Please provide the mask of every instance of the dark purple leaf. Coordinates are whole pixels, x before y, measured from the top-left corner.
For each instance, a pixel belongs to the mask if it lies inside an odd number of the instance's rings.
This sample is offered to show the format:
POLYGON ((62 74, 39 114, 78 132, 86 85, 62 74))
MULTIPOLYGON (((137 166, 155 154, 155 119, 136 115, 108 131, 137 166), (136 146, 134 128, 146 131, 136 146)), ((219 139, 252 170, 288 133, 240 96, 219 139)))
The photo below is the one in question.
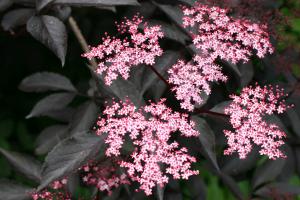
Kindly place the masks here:
POLYGON ((265 198, 269 197, 273 198, 280 195, 289 195, 296 196, 300 195, 300 186, 291 185, 287 183, 278 182, 276 183, 268 184, 254 192, 254 194, 258 195, 265 198))
POLYGON ((159 200, 164 200, 164 192, 165 188, 164 187, 160 187, 159 185, 156 186, 157 198, 159 200))
POLYGON ((121 100, 125 101, 128 97, 137 107, 139 107, 145 104, 144 100, 143 99, 142 94, 138 87, 130 81, 129 80, 125 80, 119 77, 118 78, 118 79, 113 81, 113 82, 110 86, 104 85, 103 84, 103 88, 107 91, 108 91, 121 100))
POLYGON ((224 61, 222 61, 223 67, 228 69, 233 72, 234 72, 235 78, 236 76, 239 80, 241 77, 241 73, 237 65, 230 62, 224 61))
POLYGON ((9 31, 7 30, 12 30, 17 27, 20 26, 25 25, 29 18, 33 16, 35 12, 35 10, 33 9, 27 9, 23 8, 25 9, 17 9, 7 12, 3 17, 1 22, 1 26, 2 26, 4 30, 9 31))
POLYGON ((3 200, 27 200, 32 199, 31 194, 33 191, 34 193, 34 189, 31 188, 23 185, 18 184, 8 180, 1 179, 0 182, 0 199, 3 200))
POLYGON ((52 16, 44 15, 40 16, 37 16, 31 17, 27 23, 27 31, 36 39, 42 43, 50 49, 61 61, 62 65, 64 65, 67 48, 67 33, 65 25, 57 18, 52 16))
POLYGON ((211 111, 224 114, 224 109, 229 106, 232 102, 233 101, 225 101, 223 102, 222 102, 218 104, 211 109, 209 110, 211 111))
MULTIPOLYGON (((154 66, 153 66, 162 76, 167 73, 167 70, 174 64, 175 64, 179 57, 179 55, 177 52, 171 51, 166 51, 162 56, 156 59, 156 62, 154 66)), ((149 68, 146 68, 148 69, 144 71, 143 82, 142 89, 142 93, 143 93, 151 87, 151 86, 159 81, 161 81, 157 75, 149 68)))
POLYGON ((184 28, 183 27, 183 23, 182 19, 183 17, 183 13, 181 9, 178 5, 166 5, 154 2, 154 4, 168 16, 178 27, 179 28, 188 35, 190 36, 190 31, 184 28))
POLYGON ((39 182, 41 178, 41 163, 33 158, 26 155, 21 154, 16 152, 8 151, 1 148, 0 147, 0 152, 16 170, 17 171, 25 175, 26 177, 39 183, 39 182))
POLYGON ((288 117, 291 124, 291 126, 294 132, 298 137, 299 139, 300 137, 300 118, 297 112, 293 109, 288 109, 287 112, 286 111, 288 117))
POLYGON ((65 21, 70 17, 72 9, 71 11, 71 7, 67 6, 54 5, 52 8, 52 9, 54 13, 52 14, 61 20, 61 21, 65 21))
POLYGON ((83 0, 85 1, 79 0, 56 0, 55 3, 56 4, 66 5, 75 6, 109 6, 126 5, 138 5, 140 4, 136 1, 138 0, 83 0))
POLYGON ((64 125, 54 125, 44 129, 40 134, 36 140, 36 146, 37 146, 35 150, 36 154, 40 155, 48 153, 50 150, 68 135, 68 126, 64 125))
POLYGON ((54 181, 73 172, 77 171, 77 169, 97 154, 100 154, 100 151, 103 151, 104 145, 104 141, 105 135, 98 136, 93 133, 88 133, 80 135, 74 137, 68 138, 64 140, 53 148, 49 153, 46 158, 43 166, 41 183, 37 190, 41 190, 54 181))
POLYGON ((56 0, 36 0, 36 8, 39 12, 40 11, 54 1, 56 0))
POLYGON ((69 127, 70 133, 71 136, 79 134, 81 134, 90 130, 95 122, 97 118, 98 114, 98 109, 96 105, 93 101, 88 101, 78 107, 74 114, 69 127))
POLYGON ((46 113, 45 112, 45 116, 47 116, 56 120, 63 122, 70 122, 73 117, 74 113, 75 113, 75 109, 70 107, 64 107, 64 108, 57 110, 53 110, 46 113))
POLYGON ((199 134, 199 139, 201 144, 202 150, 204 152, 201 152, 212 164, 217 171, 220 171, 217 161, 216 157, 215 148, 215 137, 214 133, 209 126, 207 122, 203 119, 196 116, 193 116, 191 120, 195 122, 195 129, 199 131, 200 135, 199 134))
POLYGON ((241 76, 240 77, 240 83, 241 87, 245 87, 246 86, 252 81, 254 74, 253 64, 250 62, 243 64, 238 66, 241 76))
POLYGON ((188 39, 189 41, 189 37, 182 31, 172 24, 164 23, 166 22, 155 20, 153 20, 148 23, 151 25, 160 25, 162 28, 163 33, 164 31, 164 37, 181 43, 184 44, 185 44, 188 39))
POLYGON ((62 75, 50 72, 42 72, 40 73, 36 73, 31 75, 27 77, 20 83, 19 88, 21 90, 27 92, 39 92, 52 91, 63 90, 72 92, 76 92, 77 91, 69 79, 62 75))
POLYGON ((26 117, 27 118, 35 117, 40 116, 46 116, 48 112, 60 110, 65 107, 72 101, 75 96, 74 94, 70 93, 54 93, 56 94, 52 94, 44 98, 37 103, 32 110, 26 117))
POLYGON ((0 3, 0 12, 4 11, 8 8, 13 4, 13 1, 11 0, 1 0, 0 3))
POLYGON ((202 178, 200 174, 200 176, 193 176, 189 177, 188 181, 186 183, 190 193, 190 199, 197 200, 207 199, 206 198, 206 186, 203 180, 203 176, 202 178))
POLYGON ((257 150, 252 150, 250 154, 248 155, 246 159, 240 159, 239 157, 235 156, 231 156, 222 168, 222 171, 230 175, 237 175, 241 173, 243 173, 249 170, 255 166, 256 162, 259 158, 259 155, 257 150))
POLYGON ((268 160, 260 166, 255 170, 252 182, 252 187, 255 188, 265 183, 267 183, 276 179, 276 178, 281 172, 285 164, 285 159, 279 159, 275 160, 268 160))

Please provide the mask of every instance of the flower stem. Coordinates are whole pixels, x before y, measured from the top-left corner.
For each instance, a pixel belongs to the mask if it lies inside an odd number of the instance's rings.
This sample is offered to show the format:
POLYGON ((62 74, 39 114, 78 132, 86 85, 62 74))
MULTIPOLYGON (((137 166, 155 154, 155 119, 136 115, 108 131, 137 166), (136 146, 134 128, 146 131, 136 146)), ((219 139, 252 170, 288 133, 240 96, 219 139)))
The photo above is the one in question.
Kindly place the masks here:
MULTIPOLYGON (((86 40, 83 35, 80 29, 75 20, 71 15, 68 19, 68 22, 71 28, 79 43, 81 47, 84 52, 84 53, 88 53, 90 50, 86 40)), ((90 59, 89 62, 93 69, 94 70, 96 70, 98 65, 95 59, 90 59)))
POLYGON ((161 80, 170 88, 171 88, 171 86, 169 82, 155 69, 152 65, 148 65, 149 68, 150 66, 150 68, 160 79, 161 80))

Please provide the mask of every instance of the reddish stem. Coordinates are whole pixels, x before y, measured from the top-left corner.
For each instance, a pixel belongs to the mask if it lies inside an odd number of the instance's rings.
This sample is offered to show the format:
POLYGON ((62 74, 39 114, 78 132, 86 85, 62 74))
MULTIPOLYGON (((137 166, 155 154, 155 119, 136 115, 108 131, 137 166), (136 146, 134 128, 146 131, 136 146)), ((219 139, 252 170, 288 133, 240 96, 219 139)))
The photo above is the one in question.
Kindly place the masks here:
POLYGON ((151 65, 148 65, 149 68, 150 66, 150 68, 160 79, 161 80, 167 85, 167 87, 171 88, 172 87, 168 81, 151 65))

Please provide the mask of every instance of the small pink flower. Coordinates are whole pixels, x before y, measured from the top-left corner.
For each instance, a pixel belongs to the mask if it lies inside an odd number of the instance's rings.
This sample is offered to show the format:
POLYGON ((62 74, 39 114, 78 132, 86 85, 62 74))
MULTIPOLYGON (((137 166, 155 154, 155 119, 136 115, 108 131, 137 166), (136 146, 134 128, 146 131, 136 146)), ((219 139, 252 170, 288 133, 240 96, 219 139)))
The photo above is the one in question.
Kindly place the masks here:
POLYGON ((198 174, 199 171, 191 170, 191 164, 197 160, 189 155, 186 148, 180 148, 178 143, 170 139, 175 132, 180 131, 182 136, 188 137, 200 135, 193 127, 195 123, 187 121, 187 116, 173 111, 164 104, 165 100, 161 100, 158 104, 152 103, 137 110, 133 104, 128 101, 118 103, 114 102, 112 105, 107 107, 104 111, 106 118, 100 118, 96 132, 99 136, 103 133, 109 133, 105 142, 109 145, 106 154, 108 157, 115 156, 121 157, 121 152, 126 134, 131 139, 133 147, 133 151, 128 159, 122 159, 120 165, 127 169, 127 173, 132 181, 136 181, 140 183, 140 188, 148 195, 152 194, 152 189, 157 185, 163 186, 168 182, 168 178, 167 174, 172 175, 176 179, 182 178, 186 179, 192 175, 198 174))
POLYGON ((286 96, 283 91, 276 86, 275 90, 272 86, 266 87, 268 86, 261 87, 257 85, 254 87, 250 86, 243 89, 240 96, 234 95, 229 96, 234 100, 225 110, 225 114, 230 114, 230 122, 235 130, 234 132, 228 130, 224 130, 224 133, 227 138, 229 147, 223 152, 226 156, 236 151, 243 160, 252 149, 252 143, 261 146, 260 155, 267 155, 270 159, 285 158, 285 155, 278 149, 284 142, 282 139, 287 135, 275 124, 270 124, 265 121, 264 116, 276 113, 281 113, 291 106, 287 106, 282 98, 286 96))
POLYGON ((202 57, 198 55, 194 57, 193 63, 185 63, 184 61, 180 60, 168 71, 169 75, 168 81, 173 85, 172 89, 176 94, 176 98, 181 101, 180 106, 184 109, 191 111, 195 108, 193 103, 201 104, 203 100, 200 95, 204 92, 208 95, 211 94, 211 87, 210 85, 212 82, 221 81, 225 82, 228 78, 224 75, 223 75, 219 66, 213 63, 211 59, 207 57, 202 57))
POLYGON ((117 25, 119 33, 129 35, 129 37, 122 40, 117 38, 106 35, 102 40, 102 44, 97 47, 93 47, 90 52, 83 55, 89 59, 95 58, 99 60, 98 65, 97 74, 104 74, 105 84, 110 85, 120 74, 126 81, 129 77, 131 67, 141 64, 154 65, 156 57, 162 55, 163 51, 159 45, 158 40, 164 36, 160 26, 150 26, 146 23, 143 23, 143 18, 137 15, 131 20, 126 19, 122 24, 117 25))

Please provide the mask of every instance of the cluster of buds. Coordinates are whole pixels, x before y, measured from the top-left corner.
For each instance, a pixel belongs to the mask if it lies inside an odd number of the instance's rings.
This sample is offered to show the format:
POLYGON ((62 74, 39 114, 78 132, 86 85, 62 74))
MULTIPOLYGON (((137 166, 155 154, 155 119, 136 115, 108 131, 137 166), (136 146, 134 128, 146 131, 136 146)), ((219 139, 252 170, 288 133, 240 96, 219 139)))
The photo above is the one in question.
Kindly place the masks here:
POLYGON ((71 196, 69 194, 64 188, 64 187, 67 183, 67 179, 65 178, 63 178, 63 179, 55 181, 52 183, 50 185, 48 189, 44 189, 41 191, 33 193, 31 196, 33 200, 43 200, 41 199, 48 200, 71 200, 71 196))
POLYGON ((87 185, 94 186, 101 192, 105 191, 110 195, 112 194, 112 190, 119 187, 120 185, 125 184, 130 184, 130 182, 127 177, 128 176, 124 173, 118 173, 118 169, 117 167, 112 165, 112 163, 108 162, 101 163, 93 162, 89 162, 91 163, 85 165, 81 167, 81 169, 83 173, 84 174, 82 178, 83 182, 87 185))

